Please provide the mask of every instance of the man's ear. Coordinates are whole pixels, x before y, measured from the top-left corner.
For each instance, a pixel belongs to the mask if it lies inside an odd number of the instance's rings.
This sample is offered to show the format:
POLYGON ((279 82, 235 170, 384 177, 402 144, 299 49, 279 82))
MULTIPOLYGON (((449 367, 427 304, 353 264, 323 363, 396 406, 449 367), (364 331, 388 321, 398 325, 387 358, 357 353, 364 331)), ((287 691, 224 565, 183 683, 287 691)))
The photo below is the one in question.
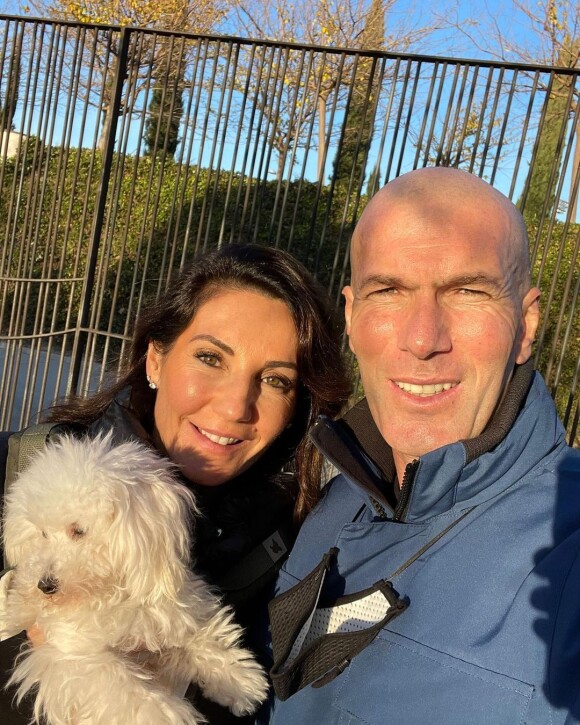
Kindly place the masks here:
POLYGON ((161 371, 163 355, 155 343, 155 341, 150 340, 148 346, 146 357, 146 373, 154 384, 158 384, 161 371))
POLYGON ((515 362, 518 364, 523 364, 531 357, 533 344, 538 326, 540 317, 539 300, 541 292, 535 287, 530 289, 524 298, 522 304, 522 316, 519 345, 516 354, 515 362))
POLYGON ((342 293, 345 299, 345 312, 346 332, 349 338, 349 346, 352 352, 356 355, 356 353, 352 346, 351 333, 351 326, 354 297, 354 293, 351 286, 345 286, 342 291, 342 293))
POLYGON ((345 311, 346 331, 349 336, 350 334, 351 322, 352 310, 354 298, 354 294, 351 286, 345 286, 342 291, 342 293, 345 299, 345 311))

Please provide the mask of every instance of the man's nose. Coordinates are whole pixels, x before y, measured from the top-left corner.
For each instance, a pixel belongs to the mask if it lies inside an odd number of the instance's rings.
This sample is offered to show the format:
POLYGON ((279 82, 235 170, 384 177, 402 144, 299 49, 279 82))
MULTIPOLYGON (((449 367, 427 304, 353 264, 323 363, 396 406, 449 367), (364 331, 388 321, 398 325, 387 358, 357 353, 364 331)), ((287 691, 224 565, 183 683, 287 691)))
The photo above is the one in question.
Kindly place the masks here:
POLYGON ((232 379, 220 387, 214 398, 214 408, 224 420, 235 422, 252 422, 255 416, 257 397, 259 393, 259 386, 257 382, 253 380, 248 380, 240 376, 232 379))
POLYGON ((399 332, 399 347, 409 352, 414 356, 420 359, 427 359, 433 355, 450 351, 452 345, 450 331, 450 324, 447 313, 433 296, 425 299, 419 299, 406 310, 406 315, 399 332))

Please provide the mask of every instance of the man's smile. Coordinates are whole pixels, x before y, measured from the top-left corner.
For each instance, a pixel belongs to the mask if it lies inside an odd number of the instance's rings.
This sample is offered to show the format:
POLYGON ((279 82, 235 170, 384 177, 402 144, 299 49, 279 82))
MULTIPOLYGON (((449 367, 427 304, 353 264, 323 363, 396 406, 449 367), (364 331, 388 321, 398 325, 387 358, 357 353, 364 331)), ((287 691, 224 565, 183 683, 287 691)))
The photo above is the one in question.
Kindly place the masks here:
POLYGON ((428 384, 415 384, 399 381, 394 381, 395 384, 402 390, 413 395, 424 397, 435 395, 448 390, 457 385, 457 383, 448 382, 428 384))

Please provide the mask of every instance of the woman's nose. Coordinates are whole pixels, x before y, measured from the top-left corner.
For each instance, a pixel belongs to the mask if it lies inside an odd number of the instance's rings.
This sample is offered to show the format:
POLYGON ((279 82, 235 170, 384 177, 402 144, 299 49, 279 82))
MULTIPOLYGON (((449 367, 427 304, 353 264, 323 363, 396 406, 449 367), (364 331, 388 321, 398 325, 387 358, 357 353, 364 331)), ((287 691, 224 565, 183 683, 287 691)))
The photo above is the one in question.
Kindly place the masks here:
POLYGON ((226 420, 236 422, 252 422, 256 414, 256 405, 259 392, 255 381, 249 381, 241 378, 237 378, 220 387, 219 391, 216 391, 214 399, 214 409, 226 420))

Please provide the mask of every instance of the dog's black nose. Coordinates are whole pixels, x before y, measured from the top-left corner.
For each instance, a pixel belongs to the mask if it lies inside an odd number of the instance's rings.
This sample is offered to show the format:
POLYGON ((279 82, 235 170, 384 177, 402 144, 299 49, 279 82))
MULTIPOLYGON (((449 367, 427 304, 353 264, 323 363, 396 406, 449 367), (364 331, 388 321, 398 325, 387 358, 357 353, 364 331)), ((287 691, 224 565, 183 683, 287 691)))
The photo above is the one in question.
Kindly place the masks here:
POLYGON ((48 577, 42 578, 38 583, 38 587, 44 594, 49 595, 56 593, 58 591, 59 585, 58 580, 49 575, 48 577))

